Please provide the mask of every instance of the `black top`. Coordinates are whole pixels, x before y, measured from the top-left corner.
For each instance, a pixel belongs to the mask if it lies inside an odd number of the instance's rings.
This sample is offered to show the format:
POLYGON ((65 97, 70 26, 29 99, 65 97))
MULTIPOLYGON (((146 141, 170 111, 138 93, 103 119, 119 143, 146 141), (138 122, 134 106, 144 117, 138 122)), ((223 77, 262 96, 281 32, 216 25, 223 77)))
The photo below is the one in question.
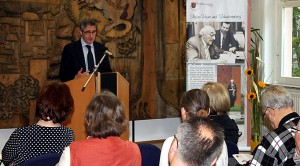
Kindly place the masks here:
POLYGON ((57 127, 45 127, 37 125, 34 125, 21 128, 17 128, 11 135, 9 139, 6 143, 2 151, 2 157, 4 165, 8 165, 13 162, 15 166, 18 165, 25 161, 42 154, 49 153, 62 153, 65 147, 69 146, 74 139, 74 133, 72 129, 63 126, 57 127))
POLYGON ((210 115, 210 119, 212 120, 220 126, 224 130, 225 140, 233 142, 236 144, 237 144, 239 137, 239 133, 238 135, 239 130, 237 125, 236 122, 227 115, 210 115))

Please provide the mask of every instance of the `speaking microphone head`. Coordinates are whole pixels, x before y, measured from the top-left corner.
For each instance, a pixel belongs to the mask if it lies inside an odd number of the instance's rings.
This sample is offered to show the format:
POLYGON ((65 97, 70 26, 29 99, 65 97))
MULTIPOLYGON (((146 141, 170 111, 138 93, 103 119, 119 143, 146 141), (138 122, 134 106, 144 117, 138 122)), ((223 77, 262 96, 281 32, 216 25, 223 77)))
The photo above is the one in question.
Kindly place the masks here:
POLYGON ((114 55, 113 57, 112 53, 107 50, 103 53, 107 55, 108 55, 109 58, 114 59, 114 55))

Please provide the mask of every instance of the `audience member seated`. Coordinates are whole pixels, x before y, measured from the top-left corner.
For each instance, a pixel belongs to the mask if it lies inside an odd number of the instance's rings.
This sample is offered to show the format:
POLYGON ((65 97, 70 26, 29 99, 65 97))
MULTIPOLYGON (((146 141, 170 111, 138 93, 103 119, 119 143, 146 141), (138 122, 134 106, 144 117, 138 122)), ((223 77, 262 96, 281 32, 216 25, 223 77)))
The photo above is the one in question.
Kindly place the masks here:
POLYGON ((225 141, 227 147, 228 153, 228 158, 232 158, 234 154, 239 154, 239 149, 237 145, 237 144, 234 143, 230 141, 226 140, 225 141))
POLYGON ((3 163, 6 165, 19 165, 23 162, 40 155, 47 153, 62 153, 65 147, 69 146, 74 139, 74 133, 72 129, 66 127, 59 124, 64 121, 69 115, 73 110, 74 106, 74 102, 72 97, 68 86, 64 84, 53 83, 48 85, 41 90, 37 99, 36 110, 36 117, 38 118, 38 122, 33 125, 21 128, 17 128, 11 135, 9 139, 5 145, 2 151, 3 163))
MULTIPOLYGON (((198 89, 193 89, 189 91, 185 93, 184 93, 181 99, 181 115, 182 121, 187 121, 188 119, 195 118, 207 118, 209 114, 210 111, 209 106, 209 98, 206 92, 202 90, 198 89)), ((174 137, 173 136, 166 139, 163 144, 160 159, 160 166, 167 166, 169 165, 168 156, 168 152, 170 148, 171 144, 174 139, 174 137)), ((223 138, 223 147, 222 152, 218 159, 217 164, 217 166, 221 166, 229 164, 228 163, 228 156, 227 147, 225 142, 223 138)))
POLYGON ((276 85, 270 85, 264 89, 260 97, 260 99, 263 117, 269 123, 273 130, 265 135, 262 140, 257 149, 251 161, 251 165, 295 165, 293 159, 295 152, 295 145, 294 132, 291 132, 298 122, 300 117, 293 109, 293 100, 291 96, 286 89, 280 86, 276 85))
POLYGON ((296 126, 293 128, 295 132, 295 136, 294 136, 296 148, 296 151, 294 157, 294 161, 296 164, 296 166, 300 166, 300 120, 297 125, 298 126, 296 126))
POLYGON ((161 149, 154 145, 149 143, 139 143, 138 145, 141 153, 142 159, 142 166, 157 166, 159 165, 160 155, 161 149))
POLYGON ((89 135, 86 140, 77 141, 73 142, 70 146, 65 149, 57 165, 61 166, 80 165, 86 166, 91 165, 95 165, 110 166, 114 165, 131 166, 141 166, 141 156, 140 151, 138 145, 132 142, 120 139, 120 136, 126 129, 128 122, 125 115, 124 108, 120 101, 113 93, 107 91, 103 91, 100 95, 94 97, 89 104, 86 111, 85 116, 85 124, 86 130, 89 135))
POLYGON ((185 122, 181 123, 173 140, 168 154, 169 160, 170 162, 170 166, 181 166, 185 165, 194 166, 211 166, 216 165, 216 162, 219 156, 222 151, 224 142, 224 134, 221 128, 212 121, 206 118, 193 118, 185 122))
POLYGON ((203 86, 203 90, 206 91, 209 97, 210 101, 210 113, 209 118, 215 122, 220 126, 223 128, 226 141, 230 141, 236 144, 237 144, 239 137, 239 130, 237 125, 235 121, 228 116, 228 111, 230 111, 230 98, 228 90, 222 84, 215 82, 208 82, 203 86))

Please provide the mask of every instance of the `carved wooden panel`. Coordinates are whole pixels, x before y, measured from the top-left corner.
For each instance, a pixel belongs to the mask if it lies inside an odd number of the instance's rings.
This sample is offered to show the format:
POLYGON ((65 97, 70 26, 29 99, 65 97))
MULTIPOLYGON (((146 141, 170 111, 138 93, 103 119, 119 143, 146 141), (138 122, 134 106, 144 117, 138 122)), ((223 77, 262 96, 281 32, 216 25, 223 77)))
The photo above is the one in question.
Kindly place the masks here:
POLYGON ((12 128, 25 126, 30 124, 29 123, 30 105, 30 101, 36 99, 39 90, 38 81, 32 77, 28 77, 23 75, 9 75, 1 74, 0 76, 1 80, 0 85, 0 128, 12 128))
MULTIPOLYGON (((96 40, 106 45, 116 58, 110 62, 114 71, 118 71, 127 79, 130 84, 130 111, 131 119, 138 119, 161 118, 178 116, 177 108, 180 96, 185 88, 185 62, 183 58, 185 53, 184 47, 185 39, 185 13, 183 0, 149 1, 143 0, 131 0, 129 1, 117 0, 22 0, 14 1, 0 0, 0 74, 16 74, 46 82, 53 81, 58 81, 58 74, 60 63, 61 53, 65 45, 80 38, 78 24, 83 18, 92 17, 98 20, 98 32, 96 40), (30 65, 31 60, 40 60, 42 59, 47 62, 47 66, 43 66, 45 61, 39 65, 30 65)), ((3 84, 7 84, 7 80, 3 80, 3 84)), ((34 121, 31 117, 30 122, 34 121)))

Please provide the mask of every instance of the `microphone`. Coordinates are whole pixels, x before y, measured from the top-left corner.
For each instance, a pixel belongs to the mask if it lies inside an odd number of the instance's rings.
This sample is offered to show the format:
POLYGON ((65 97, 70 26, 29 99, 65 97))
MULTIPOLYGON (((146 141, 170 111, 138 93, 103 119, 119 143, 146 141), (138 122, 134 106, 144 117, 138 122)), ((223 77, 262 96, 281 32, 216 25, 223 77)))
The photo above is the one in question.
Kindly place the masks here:
POLYGON ((104 53, 105 54, 111 59, 114 59, 114 57, 111 52, 110 53, 107 49, 104 53))
POLYGON ((87 80, 85 84, 81 90, 82 91, 84 91, 87 85, 91 79, 94 74, 97 76, 97 72, 99 67, 103 60, 104 60, 105 56, 109 56, 107 57, 114 59, 114 56, 111 54, 113 53, 111 53, 106 49, 104 52, 104 56, 102 56, 102 57, 98 64, 96 65, 95 66, 93 73, 91 74, 90 75, 89 79, 87 80))

